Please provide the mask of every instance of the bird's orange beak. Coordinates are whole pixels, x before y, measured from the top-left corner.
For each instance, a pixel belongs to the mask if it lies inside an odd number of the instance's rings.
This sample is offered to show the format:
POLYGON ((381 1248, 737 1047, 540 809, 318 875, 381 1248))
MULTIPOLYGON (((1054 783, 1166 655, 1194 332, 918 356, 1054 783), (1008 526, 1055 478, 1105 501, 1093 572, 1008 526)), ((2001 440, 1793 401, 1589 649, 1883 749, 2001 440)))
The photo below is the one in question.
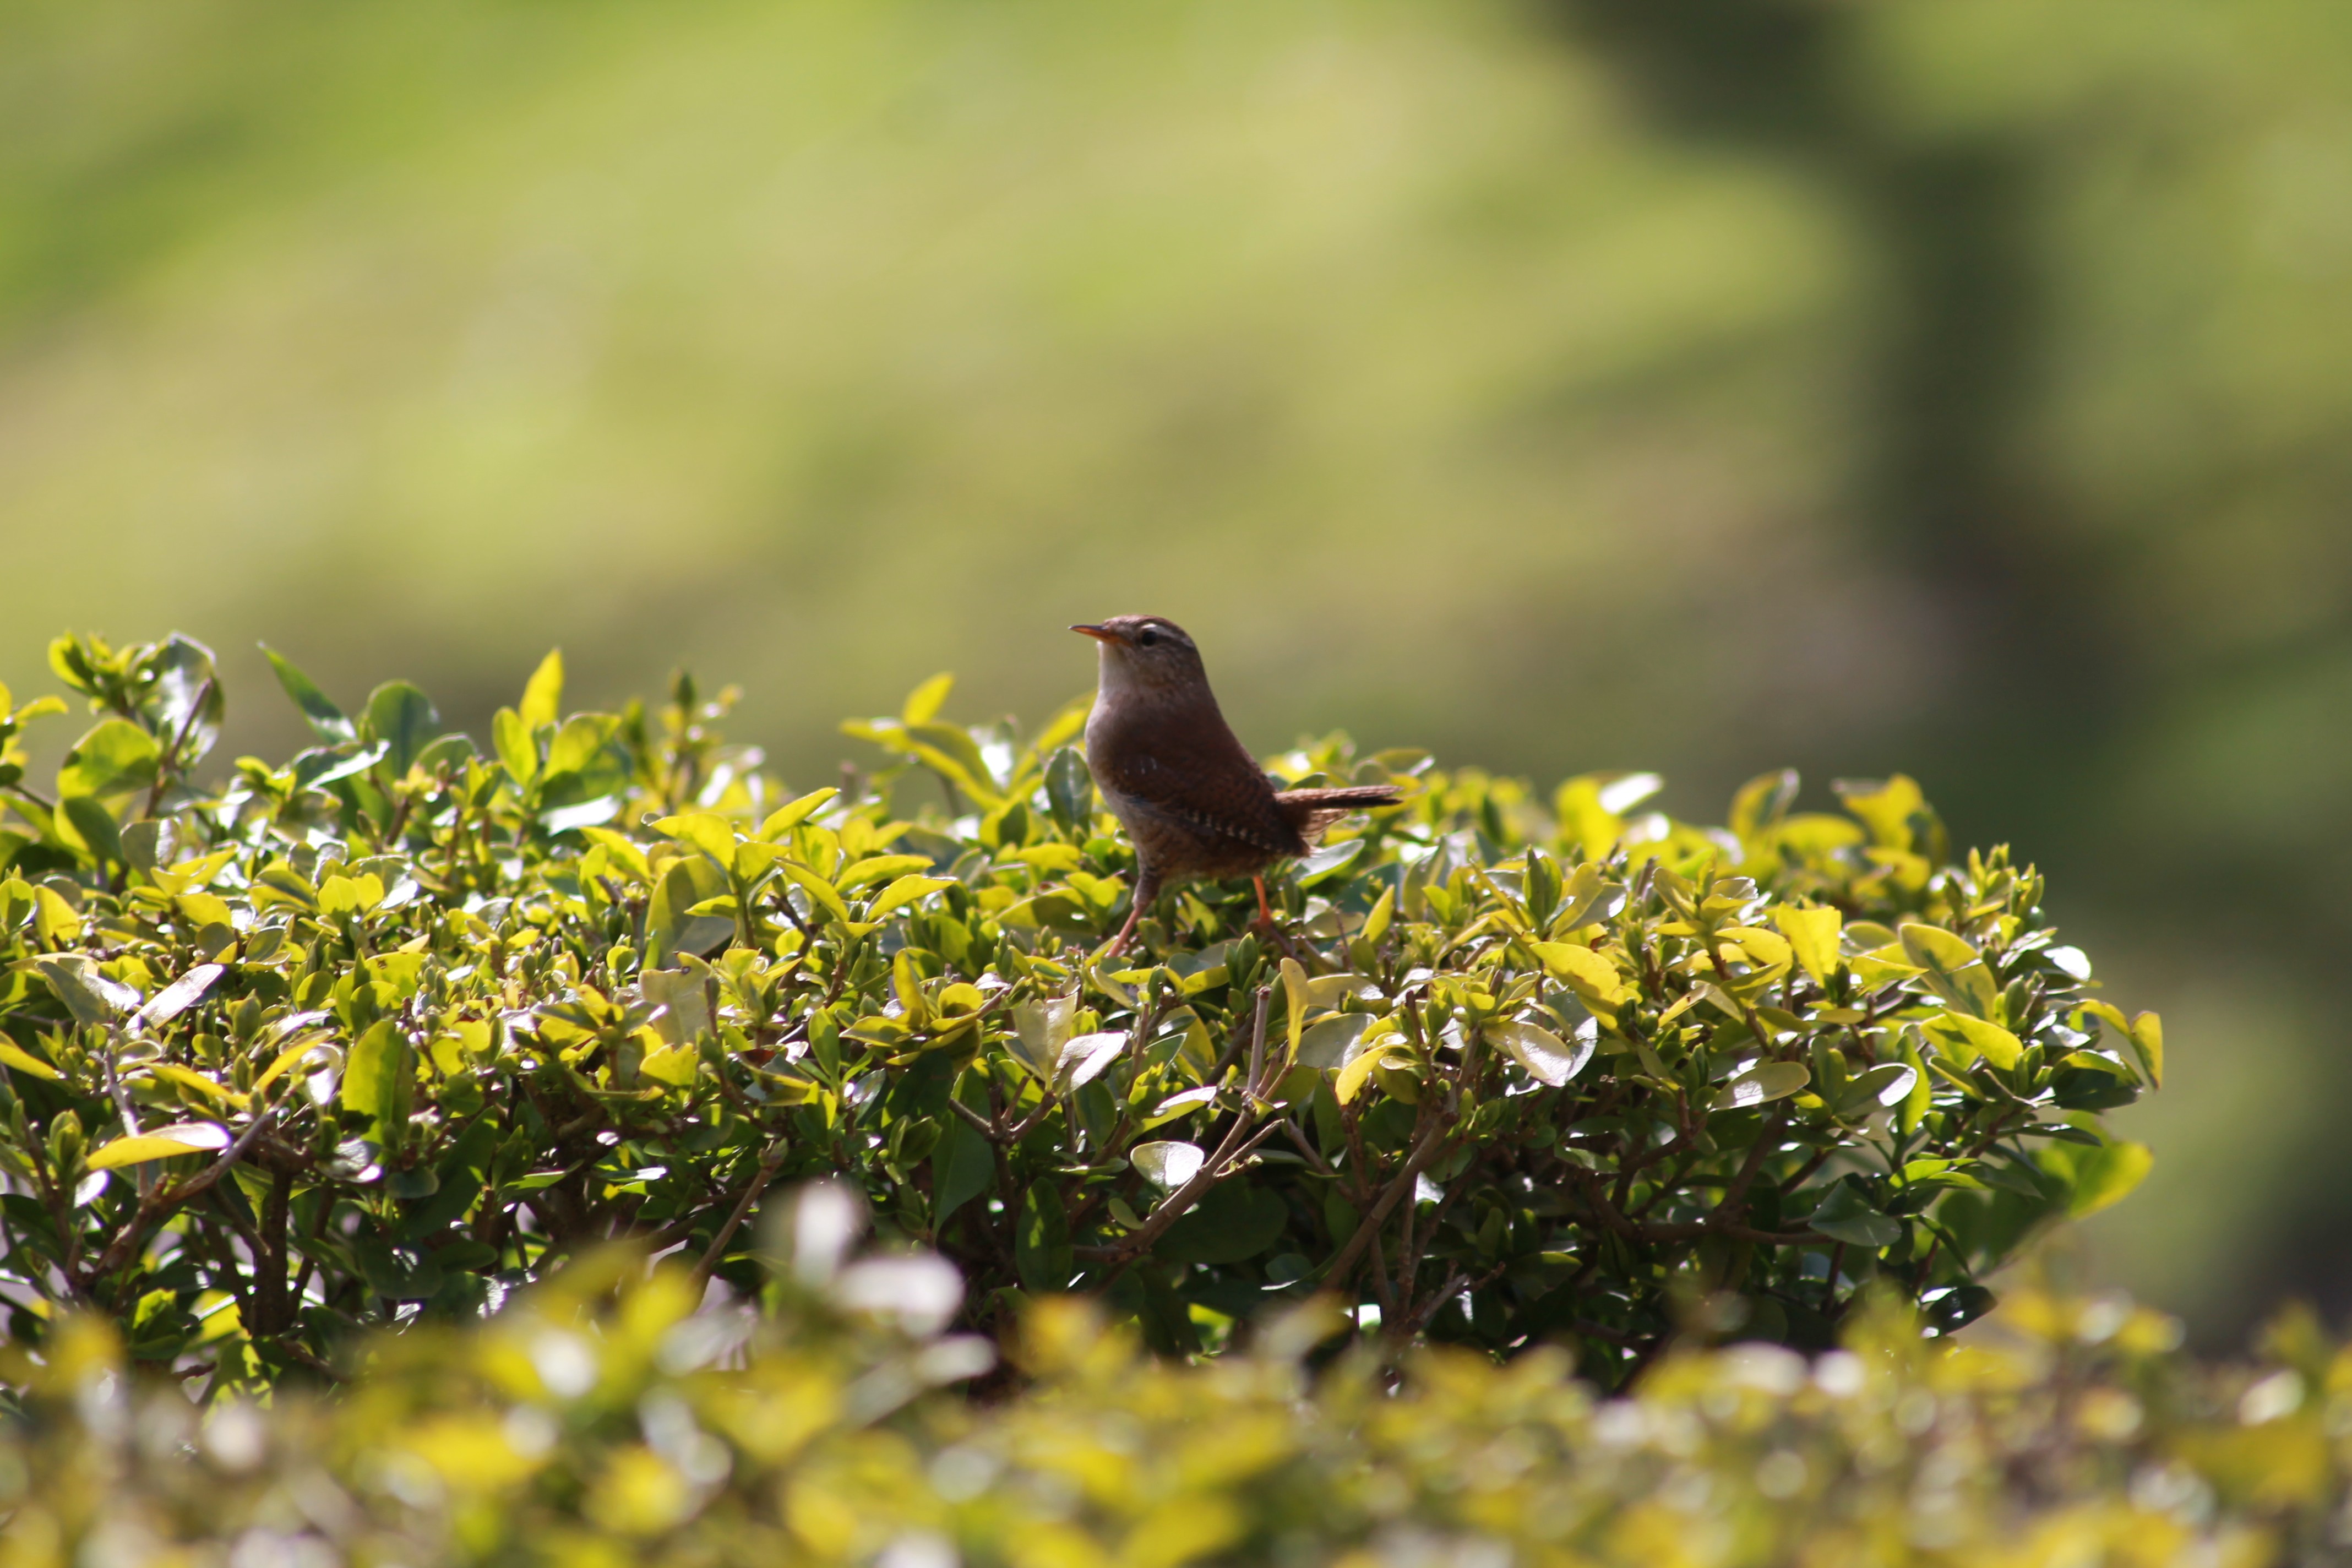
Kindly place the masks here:
POLYGON ((1101 641, 1108 642, 1119 640, 1117 634, 1099 625, 1080 624, 1071 626, 1068 629, 1095 638, 1101 641))

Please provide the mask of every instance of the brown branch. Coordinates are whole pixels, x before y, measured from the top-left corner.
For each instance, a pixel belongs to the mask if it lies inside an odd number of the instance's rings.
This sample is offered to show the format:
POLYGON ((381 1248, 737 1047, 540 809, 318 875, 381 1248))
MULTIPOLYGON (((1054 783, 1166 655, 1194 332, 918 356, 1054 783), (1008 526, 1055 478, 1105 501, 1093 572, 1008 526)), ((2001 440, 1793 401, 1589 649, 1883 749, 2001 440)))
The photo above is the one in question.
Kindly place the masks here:
POLYGON ((1371 1208, 1360 1222, 1353 1236, 1323 1271, 1324 1283, 1336 1288, 1349 1277, 1373 1237, 1400 1199, 1412 1189, 1412 1183, 1435 1157, 1454 1121, 1449 1116, 1432 1127, 1371 1208))
POLYGON ((145 817, 153 817, 168 784, 181 771, 177 764, 178 754, 215 687, 216 677, 208 675, 201 687, 192 706, 179 731, 159 761, 158 774, 142 815, 145 817))
POLYGON ((787 1146, 780 1142, 762 1156, 757 1173, 741 1195, 694 1271, 697 1279, 708 1280, 726 1247, 770 1182, 787 1153, 787 1146))
POLYGON ((183 1184, 168 1188, 159 1186, 145 1197, 133 1215, 85 1275, 84 1281, 92 1283, 112 1273, 131 1257, 152 1225, 208 1190, 243 1156, 252 1142, 277 1115, 277 1106, 265 1109, 212 1165, 183 1184))

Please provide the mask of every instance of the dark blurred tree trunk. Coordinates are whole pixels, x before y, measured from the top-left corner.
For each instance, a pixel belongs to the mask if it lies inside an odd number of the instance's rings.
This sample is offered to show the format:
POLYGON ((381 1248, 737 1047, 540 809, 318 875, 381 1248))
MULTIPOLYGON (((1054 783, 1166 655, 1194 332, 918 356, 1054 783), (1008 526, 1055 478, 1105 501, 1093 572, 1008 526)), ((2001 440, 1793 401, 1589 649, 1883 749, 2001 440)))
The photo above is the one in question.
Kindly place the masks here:
MULTIPOLYGON (((2219 885, 2168 844, 2113 842, 2106 801, 2134 732, 2162 702, 2146 662, 2151 634, 2132 623, 2120 558, 2042 464, 2031 437, 2047 410, 2045 376, 2053 335, 2045 267, 2045 168, 2030 136, 1990 128, 1927 135, 1890 123, 1872 105, 1856 46, 1868 16, 1844 0, 1539 0, 1552 24, 1613 71, 1664 133, 1777 162, 1834 196, 1874 265, 1882 295, 1855 416, 1863 458, 1848 525, 1862 543, 1912 577, 1945 620, 1936 630, 1951 676, 1903 732, 1875 739, 1923 778, 1963 843, 2006 839, 2151 938, 2210 952, 2209 933, 2235 892, 2243 921, 2273 921, 2273 958, 2294 952, 2313 976, 2339 972, 2333 913, 2280 931, 2275 884, 2257 897, 2242 865, 2219 885), (2200 932, 2163 928, 2160 910, 2196 906, 2207 919, 2200 932)), ((2352 1151, 2311 1150, 2315 1169, 2239 1296, 2249 1320, 2283 1294, 2314 1297, 2339 1317, 2352 1303, 2343 1237, 2352 1230, 2352 1151)), ((2233 1339, 2246 1324, 2202 1324, 2212 1340, 2233 1339)))
POLYGON ((2065 821, 2079 783, 2052 767, 2054 752, 2084 757, 2119 712, 2128 674, 2098 633, 2103 600, 2083 590, 2093 569, 2062 495, 2038 473, 2022 439, 2042 397, 2047 294, 2038 260, 2037 172, 2032 147, 1990 132, 1925 142, 1874 120, 1849 61, 1863 13, 1836 0, 1548 0, 1555 21, 1615 70, 1667 132, 1777 158, 1839 199, 1879 272, 1881 328, 1854 416, 1870 421, 1852 525, 1866 543, 1915 576, 1942 613, 1945 656, 1960 671, 1906 737, 1906 753, 1937 769, 1937 794, 1962 826, 1974 819, 2013 831, 2065 821), (2040 757, 2036 798, 2020 798, 2011 770, 2024 755, 2040 757))

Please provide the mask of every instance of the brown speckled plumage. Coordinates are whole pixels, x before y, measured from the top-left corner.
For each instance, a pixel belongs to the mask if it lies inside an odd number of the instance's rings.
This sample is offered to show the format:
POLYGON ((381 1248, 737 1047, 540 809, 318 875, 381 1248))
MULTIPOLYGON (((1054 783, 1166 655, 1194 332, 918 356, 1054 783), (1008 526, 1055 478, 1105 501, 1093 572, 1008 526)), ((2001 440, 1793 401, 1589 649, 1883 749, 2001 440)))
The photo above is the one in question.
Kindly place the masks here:
POLYGON ((1192 638, 1160 616, 1123 616, 1072 628, 1098 639, 1101 682, 1087 727, 1087 755, 1096 783, 1136 844, 1139 869, 1133 910, 1113 946, 1121 949, 1163 884, 1188 879, 1257 876, 1281 859, 1305 855, 1322 831, 1352 810, 1396 803, 1401 793, 1391 784, 1279 791, 1224 722, 1192 638))

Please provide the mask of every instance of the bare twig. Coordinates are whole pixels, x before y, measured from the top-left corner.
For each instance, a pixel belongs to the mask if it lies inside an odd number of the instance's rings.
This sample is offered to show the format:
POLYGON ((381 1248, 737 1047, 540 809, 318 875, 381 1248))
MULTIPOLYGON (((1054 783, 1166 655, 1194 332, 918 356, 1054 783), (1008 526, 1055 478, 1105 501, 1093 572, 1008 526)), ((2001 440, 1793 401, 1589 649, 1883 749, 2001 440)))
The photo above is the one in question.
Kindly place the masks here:
POLYGON ((142 816, 152 818, 157 810, 163 795, 169 784, 182 771, 178 760, 180 752, 215 689, 216 677, 208 675, 198 690, 195 700, 174 737, 159 760, 156 781, 152 786, 142 816))
POLYGON ((697 1279, 708 1280, 723 1254, 726 1247, 773 1176, 787 1153, 786 1145, 780 1142, 762 1156, 756 1173, 694 1270, 697 1279))
POLYGON ((205 1192, 228 1172, 277 1115, 277 1106, 265 1109, 210 1166, 187 1181, 173 1187, 158 1187, 147 1194, 131 1219, 83 1277, 91 1283, 113 1272, 132 1256, 153 1223, 205 1192))

